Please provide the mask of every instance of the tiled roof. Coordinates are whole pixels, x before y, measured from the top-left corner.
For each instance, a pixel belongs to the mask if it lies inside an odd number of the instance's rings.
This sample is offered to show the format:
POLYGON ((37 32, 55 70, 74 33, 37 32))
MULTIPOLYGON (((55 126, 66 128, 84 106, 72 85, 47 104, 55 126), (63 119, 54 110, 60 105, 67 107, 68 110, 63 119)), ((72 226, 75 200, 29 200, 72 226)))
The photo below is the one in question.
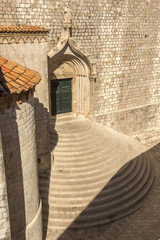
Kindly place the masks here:
POLYGON ((0 26, 0 33, 44 33, 49 32, 49 29, 47 29, 43 27, 39 26, 26 25, 22 26, 24 25, 20 26, 0 26))
POLYGON ((41 76, 38 72, 31 70, 16 63, 8 60, 2 57, 0 57, 0 95, 2 95, 2 91, 4 93, 8 92, 13 93, 19 93, 23 91, 27 91, 31 88, 32 88, 41 80, 41 76))

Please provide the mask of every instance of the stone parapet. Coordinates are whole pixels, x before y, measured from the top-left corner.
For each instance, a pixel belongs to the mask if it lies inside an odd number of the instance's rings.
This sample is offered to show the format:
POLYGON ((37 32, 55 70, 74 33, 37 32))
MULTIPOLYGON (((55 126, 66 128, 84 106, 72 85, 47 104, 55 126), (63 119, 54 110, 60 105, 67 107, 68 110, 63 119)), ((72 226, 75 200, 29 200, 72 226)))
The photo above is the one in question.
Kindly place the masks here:
POLYGON ((95 117, 96 121, 101 123, 116 130, 129 135, 134 135, 134 133, 147 130, 154 127, 158 125, 160 125, 160 114, 159 116, 160 108, 160 104, 148 104, 150 105, 145 105, 132 108, 125 109, 117 111, 107 113, 107 114, 96 115, 95 117))

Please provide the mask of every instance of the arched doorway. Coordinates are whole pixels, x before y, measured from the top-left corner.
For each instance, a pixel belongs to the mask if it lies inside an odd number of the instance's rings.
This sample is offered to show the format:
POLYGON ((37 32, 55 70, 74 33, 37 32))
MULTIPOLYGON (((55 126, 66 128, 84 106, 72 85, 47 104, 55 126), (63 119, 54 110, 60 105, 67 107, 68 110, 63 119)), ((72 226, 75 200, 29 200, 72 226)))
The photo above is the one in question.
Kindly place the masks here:
POLYGON ((70 39, 68 39, 59 51, 55 51, 51 50, 51 52, 47 55, 49 56, 48 61, 48 74, 49 78, 50 100, 50 110, 51 116, 56 114, 63 113, 71 111, 77 114, 81 114, 85 116, 93 115, 93 109, 94 103, 93 105, 94 87, 93 66, 90 62, 88 58, 83 54, 77 50, 75 48, 70 39))

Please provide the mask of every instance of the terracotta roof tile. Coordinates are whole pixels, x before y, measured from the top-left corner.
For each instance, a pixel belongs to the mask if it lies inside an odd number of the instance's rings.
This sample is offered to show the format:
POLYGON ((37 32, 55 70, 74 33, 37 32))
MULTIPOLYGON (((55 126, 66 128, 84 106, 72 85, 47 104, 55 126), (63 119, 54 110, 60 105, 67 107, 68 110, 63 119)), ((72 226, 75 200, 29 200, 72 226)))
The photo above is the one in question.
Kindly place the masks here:
POLYGON ((0 65, 3 65, 6 61, 7 63, 7 59, 1 57, 0 60, 0 65))
POLYGON ((19 78, 15 81, 22 86, 24 86, 25 82, 20 80, 19 78))
MULTIPOLYGON (((33 73, 29 71, 25 71, 27 72, 24 72, 24 76, 26 76, 30 78, 33 77, 33 73)), ((35 77, 35 74, 34 75, 35 77)))
POLYGON ((6 61, 5 63, 5 67, 9 68, 7 69, 12 69, 18 66, 19 65, 11 61, 6 61))
POLYGON ((28 74, 27 76, 25 71, 23 74, 23 76, 24 78, 30 80, 32 76, 33 75, 28 76, 28 74))
POLYGON ((19 76, 19 79, 23 81, 24 82, 29 82, 27 81, 31 80, 23 76, 19 76))
POLYGON ((39 26, 27 25, 23 25, 19 26, 0 26, 0 33, 45 33, 49 32, 49 29, 47 29, 43 27, 39 26))
POLYGON ((19 67, 15 67, 13 70, 13 72, 15 72, 19 74, 21 74, 25 72, 25 67, 17 66, 19 67))
MULTIPOLYGON (((9 83, 16 89, 14 90, 17 90, 20 86, 17 82, 13 81, 9 83)), ((17 91, 15 91, 15 92, 16 92, 17 91)))
POLYGON ((24 87, 29 89, 30 87, 30 85, 26 84, 25 83, 24 87))
POLYGON ((39 74, 36 74, 36 76, 29 80, 32 82, 34 82, 38 83, 38 80, 40 76, 39 74))
POLYGON ((41 79, 41 75, 37 72, 22 66, 17 64, 2 57, 0 57, 0 81, 1 87, 0 96, 3 88, 4 92, 6 92, 7 91, 11 93, 20 93, 20 92, 29 90, 29 89, 34 87, 41 79))
POLYGON ((5 75, 5 77, 8 77, 12 79, 10 80, 16 80, 18 78, 16 76, 12 75, 12 74, 7 72, 5 75))
POLYGON ((5 72, 10 72, 12 70, 4 66, 3 66, 0 68, 4 71, 3 72, 7 73, 5 72))
POLYGON ((28 83, 30 86, 34 87, 35 83, 32 83, 30 80, 28 83))
POLYGON ((15 78, 16 76, 16 80, 18 78, 19 74, 13 71, 14 70, 13 68, 12 72, 8 73, 14 76, 15 78))
MULTIPOLYGON (((13 81, 13 79, 5 75, 5 80, 9 83, 13 81)), ((14 79, 14 81, 15 81, 15 80, 14 79)))
POLYGON ((9 89, 11 89, 13 87, 7 82, 6 84, 9 89))

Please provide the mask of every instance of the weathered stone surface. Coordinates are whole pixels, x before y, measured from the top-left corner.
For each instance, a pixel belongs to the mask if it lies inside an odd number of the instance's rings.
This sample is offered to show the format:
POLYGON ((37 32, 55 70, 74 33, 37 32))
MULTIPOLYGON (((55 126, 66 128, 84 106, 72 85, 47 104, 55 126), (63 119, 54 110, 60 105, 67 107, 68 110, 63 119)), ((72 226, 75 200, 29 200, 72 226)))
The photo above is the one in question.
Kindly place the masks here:
MULTIPOLYGON (((21 221, 15 221, 11 218, 13 228, 21 229, 25 220, 29 225, 26 235, 28 239, 40 239, 42 235, 41 221, 39 204, 38 199, 38 190, 36 157, 40 160, 39 168, 41 172, 55 162, 50 160, 50 151, 53 147, 49 137, 50 97, 50 80, 49 73, 50 69, 47 54, 59 45, 64 28, 68 29, 74 45, 90 61, 96 65, 96 81, 90 89, 90 93, 93 97, 89 106, 92 106, 92 116, 87 116, 94 120, 107 126, 134 137, 143 143, 149 149, 159 142, 160 122, 160 83, 159 79, 160 65, 159 13, 160 5, 159 0, 147 0, 143 1, 135 0, 70 0, 14 0, 1 0, 0 5, 0 25, 17 25, 21 24, 40 25, 51 30, 48 35, 39 36, 20 34, 0 35, 0 52, 2 56, 39 72, 42 76, 42 80, 36 88, 34 104, 32 99, 26 102, 19 103, 14 110, 13 102, 6 109, 6 101, 1 102, 0 124, 2 132, 4 158, 8 160, 5 166, 6 172, 6 181, 9 188, 8 196, 17 196, 8 200, 13 215, 21 209, 26 210, 26 215, 21 211, 21 221), (26 181, 17 181, 24 175, 26 181), (22 157, 22 170, 19 158, 22 157), (68 8, 70 15, 65 15, 68 8), (30 199, 33 194, 33 203, 30 199), (24 191, 24 195, 20 195, 24 191)), ((157 187, 154 195, 150 195, 149 208, 134 214, 110 225, 86 231, 82 230, 67 232, 63 234, 57 230, 53 233, 55 238, 61 235, 61 239, 83 240, 118 239, 147 239, 147 230, 150 239, 158 239, 160 234, 156 223, 160 218, 157 212, 159 192, 157 187)), ((74 69, 64 65, 72 62, 63 58, 57 62, 57 69, 54 69, 57 77, 61 76, 66 77, 74 69)), ((82 91, 74 91, 76 83, 79 87, 82 81, 75 81, 73 85, 73 105, 76 104, 75 95, 80 96, 87 102, 82 91)), ((2 207, 6 206, 6 213, 0 216, 1 223, 7 222, 7 198, 0 200, 2 207)), ((0 169, 3 173, 2 186, 3 190, 0 190, 0 197, 6 196, 4 174, 1 164, 0 169)), ((84 71, 80 74, 83 80, 93 80, 90 76, 84 77, 84 71)), ((5 238, 3 232, 9 231, 3 226, 1 238, 5 238)), ((89 84, 84 85, 84 91, 89 91, 89 84)), ((159 179, 159 167, 157 167, 157 179, 159 179)), ((23 239, 25 235, 20 233, 19 238, 23 239)), ((87 66, 82 64, 85 70, 87 66)), ((76 113, 76 107, 72 110, 76 113)), ((75 74, 77 67, 71 77, 75 74)))
MULTIPOLYGON (((42 239, 41 210, 39 197, 38 184, 37 158, 36 151, 35 127, 34 106, 34 98, 30 95, 28 99, 24 99, 24 101, 18 102, 10 108, 5 108, 4 111, 0 112, 0 127, 1 131, 2 139, 4 162, 5 166, 3 172, 5 168, 5 173, 7 189, 7 194, 4 187, 3 191, 4 200, 0 200, 0 205, 5 208, 5 205, 8 197, 9 217, 11 229, 11 237, 13 240, 28 239, 28 240, 33 238, 38 240, 42 239)), ((5 217, 2 223, 5 223, 7 216, 6 214, 5 217)), ((1 182, 5 184, 4 180, 1 182)), ((6 230, 7 228, 7 221, 6 223, 6 230)))
POLYGON ((31 65, 42 74, 43 78, 37 89, 37 95, 45 107, 49 108, 49 99, 47 83, 47 60, 45 56, 50 49, 58 43, 63 27, 64 16, 67 5, 71 11, 72 27, 72 35, 75 41, 80 44, 83 51, 89 57, 91 61, 96 63, 97 69, 97 82, 95 83, 94 100, 94 111, 97 121, 110 125, 120 131, 125 132, 127 128, 130 132, 139 130, 143 128, 148 129, 152 125, 159 124, 160 119, 157 120, 155 104, 159 109, 159 90, 160 86, 159 75, 159 40, 158 36, 159 18, 159 0, 141 2, 137 0, 114 1, 107 1, 103 0, 99 1, 82 0, 73 1, 53 1, 49 0, 43 1, 29 1, 17 0, 13 3, 8 0, 0 3, 0 25, 6 25, 27 24, 40 25, 50 29, 49 36, 49 42, 39 43, 34 42, 33 44, 21 42, 20 44, 13 43, 0 46, 1 54, 6 57, 15 58, 21 63, 30 67, 31 65))

